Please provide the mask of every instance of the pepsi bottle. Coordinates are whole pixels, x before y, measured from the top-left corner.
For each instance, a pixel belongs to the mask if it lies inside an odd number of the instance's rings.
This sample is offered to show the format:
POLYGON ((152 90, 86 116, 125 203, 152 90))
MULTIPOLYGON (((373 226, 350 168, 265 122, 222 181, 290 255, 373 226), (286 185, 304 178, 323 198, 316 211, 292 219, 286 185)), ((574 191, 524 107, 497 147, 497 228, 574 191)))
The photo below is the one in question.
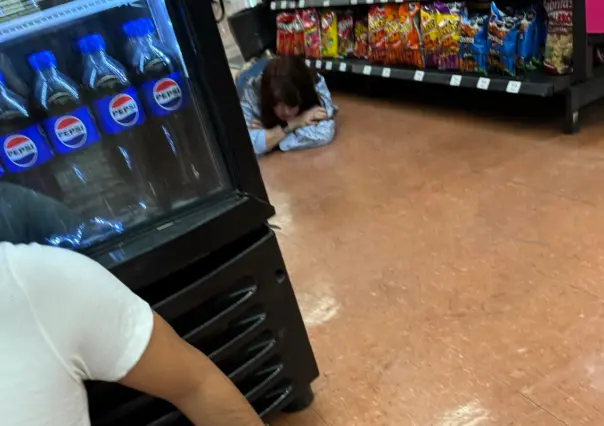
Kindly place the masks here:
POLYGON ((0 156, 6 171, 4 180, 27 187, 55 199, 62 200, 63 193, 55 177, 51 161, 54 156, 41 127, 36 123, 29 110, 26 100, 13 92, 5 86, 3 73, 0 73, 0 156))
POLYGON ((190 139, 191 126, 195 126, 198 121, 195 111, 190 104, 189 92, 184 77, 166 48, 154 36, 155 30, 151 20, 146 17, 127 22, 122 27, 127 39, 126 47, 128 66, 133 73, 151 123, 153 143, 146 146, 152 164, 162 165, 161 172, 155 175, 160 203, 165 206, 194 197, 198 193, 206 194, 201 167, 203 155, 196 147, 197 142, 190 139))
POLYGON ((106 157, 100 144, 101 136, 88 108, 82 101, 78 86, 66 76, 58 71, 54 54, 50 51, 41 51, 28 56, 29 63, 34 72, 33 103, 45 131, 55 151, 58 155, 54 166, 55 174, 64 192, 63 202, 84 217, 91 218, 97 217, 111 220, 127 218, 131 213, 135 200, 131 200, 129 188, 106 157))
POLYGON ((124 67, 106 53, 104 40, 99 34, 92 34, 79 39, 78 44, 83 57, 83 84, 93 99, 93 108, 102 132, 110 143, 104 144, 110 157, 121 175, 133 188, 138 199, 138 204, 150 214, 156 209, 155 196, 151 181, 151 175, 145 151, 146 142, 141 127, 145 120, 145 115, 135 90, 128 79, 124 67))

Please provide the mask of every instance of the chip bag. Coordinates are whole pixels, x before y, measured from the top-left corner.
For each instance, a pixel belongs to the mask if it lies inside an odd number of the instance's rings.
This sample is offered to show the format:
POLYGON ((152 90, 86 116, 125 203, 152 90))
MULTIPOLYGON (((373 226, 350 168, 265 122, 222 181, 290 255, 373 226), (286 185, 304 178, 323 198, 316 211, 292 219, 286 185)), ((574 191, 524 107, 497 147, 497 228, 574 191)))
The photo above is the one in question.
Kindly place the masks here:
POLYGON ((353 12, 350 10, 345 10, 338 18, 337 24, 338 32, 338 53, 340 57, 344 58, 353 56, 354 52, 354 23, 353 12))
POLYGON ((403 52, 401 36, 401 20, 399 16, 399 5, 395 4, 386 4, 384 7, 384 36, 385 54, 384 63, 391 65, 399 64, 403 62, 402 58, 403 52))
POLYGON ((488 45, 487 42, 487 30, 489 19, 489 15, 476 15, 470 16, 463 14, 460 26, 460 70, 466 72, 474 72, 486 74, 487 70, 488 45))
POLYGON ((293 24, 294 40, 294 44, 293 48, 294 52, 294 56, 295 55, 305 56, 304 37, 304 27, 302 21, 302 11, 298 10, 295 13, 293 24))
POLYGON ((374 5, 370 7, 368 17, 368 36, 369 48, 368 57, 369 61, 376 63, 384 63, 386 51, 385 48, 385 39, 384 24, 385 16, 384 7, 379 5, 374 5))
POLYGON ((305 57, 313 59, 321 59, 321 36, 319 14, 315 9, 306 9, 302 11, 302 24, 304 28, 304 43, 305 57))
POLYGON ((438 67, 439 34, 436 18, 436 13, 432 4, 422 4, 420 14, 421 30, 424 53, 424 58, 425 66, 433 68, 438 67))
POLYGON ((444 3, 437 1, 434 5, 439 36, 438 68, 442 70, 458 70, 459 68, 460 29, 461 15, 463 4, 458 2, 444 3))
POLYGON ((419 68, 424 68, 424 62, 421 49, 420 24, 420 2, 403 3, 399 9, 401 37, 400 35, 403 50, 402 63, 419 68))
POLYGON ((282 12, 277 15, 277 53, 280 55, 294 55, 294 18, 295 14, 290 12, 282 12))
POLYGON ((516 63, 515 59, 517 43, 518 23, 516 18, 503 12, 492 1, 488 30, 488 40, 490 45, 488 62, 489 68, 499 71, 512 76, 516 76, 516 63))
POLYGON ((363 59, 367 59, 368 57, 369 46, 368 43, 368 19, 367 14, 363 14, 363 15, 355 20, 354 27, 354 44, 353 53, 355 57, 363 59))
POLYGON ((519 23, 518 27, 517 54, 517 65, 518 69, 534 69, 533 62, 533 57, 535 54, 535 38, 538 36, 536 26, 536 11, 532 8, 526 8, 528 9, 518 11, 516 16, 519 23))
POLYGON ((545 70, 553 74, 569 74, 572 70, 573 38, 573 5, 572 0, 544 0, 543 5, 547 14, 548 23, 547 28, 547 35, 543 62, 545 70))
POLYGON ((335 11, 331 10, 325 10, 321 12, 321 54, 323 58, 336 58, 338 55, 338 38, 337 17, 335 11))

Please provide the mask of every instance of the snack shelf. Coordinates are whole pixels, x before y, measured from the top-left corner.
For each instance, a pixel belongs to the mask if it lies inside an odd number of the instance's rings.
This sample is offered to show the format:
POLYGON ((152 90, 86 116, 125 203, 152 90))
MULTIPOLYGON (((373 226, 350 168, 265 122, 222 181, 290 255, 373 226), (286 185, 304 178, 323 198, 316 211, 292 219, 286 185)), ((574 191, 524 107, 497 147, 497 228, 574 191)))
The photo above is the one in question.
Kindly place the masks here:
POLYGON ((386 78, 411 81, 419 83, 436 84, 490 91, 506 92, 512 94, 516 94, 546 97, 562 92, 570 86, 571 81, 569 76, 552 76, 539 72, 527 73, 521 80, 503 76, 484 76, 427 69, 421 70, 393 66, 393 67, 371 64, 367 60, 355 59, 331 59, 314 60, 306 59, 306 64, 313 69, 324 71, 349 73, 386 78))
POLYGON ((136 4, 138 0, 75 0, 61 5, 10 20, 0 24, 0 43, 25 36, 34 33, 38 33, 81 18, 93 15, 100 12, 122 6, 136 4))
MULTIPOLYGON (((283 0, 281 1, 271 1, 270 6, 271 10, 278 10, 299 9, 306 8, 337 7, 355 5, 364 3, 350 3, 357 0, 301 0, 291 1, 283 0)), ((398 1, 402 3, 402 0, 398 1)))

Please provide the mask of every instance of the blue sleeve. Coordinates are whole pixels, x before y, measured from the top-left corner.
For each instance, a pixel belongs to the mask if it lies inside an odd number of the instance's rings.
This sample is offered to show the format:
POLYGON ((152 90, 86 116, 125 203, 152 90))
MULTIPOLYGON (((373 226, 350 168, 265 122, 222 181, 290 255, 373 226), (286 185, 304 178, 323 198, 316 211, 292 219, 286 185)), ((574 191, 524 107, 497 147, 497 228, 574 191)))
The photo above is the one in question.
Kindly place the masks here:
POLYGON ((333 139, 335 135, 335 123, 334 116, 336 109, 332 102, 330 93, 323 77, 319 75, 319 81, 316 86, 316 89, 323 107, 331 119, 319 122, 317 125, 312 125, 301 128, 291 133, 279 143, 279 147, 282 151, 286 151, 323 146, 329 144, 333 139))
MULTIPOLYGON (((241 98, 241 106, 246 125, 253 119, 260 120, 259 104, 259 100, 253 84, 248 84, 244 89, 241 98)), ((248 129, 248 132, 256 155, 261 155, 266 153, 266 143, 264 130, 260 129, 248 129)))

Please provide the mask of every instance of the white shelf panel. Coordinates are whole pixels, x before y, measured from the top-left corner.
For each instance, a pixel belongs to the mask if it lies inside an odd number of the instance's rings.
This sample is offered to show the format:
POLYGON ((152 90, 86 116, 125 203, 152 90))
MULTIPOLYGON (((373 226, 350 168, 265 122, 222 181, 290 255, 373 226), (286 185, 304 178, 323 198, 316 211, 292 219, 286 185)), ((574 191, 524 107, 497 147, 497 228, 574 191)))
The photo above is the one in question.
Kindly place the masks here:
POLYGON ((52 8, 17 18, 0 24, 0 44, 8 41, 56 27, 69 22, 107 10, 118 7, 128 5, 135 5, 138 0, 76 0, 52 8))

